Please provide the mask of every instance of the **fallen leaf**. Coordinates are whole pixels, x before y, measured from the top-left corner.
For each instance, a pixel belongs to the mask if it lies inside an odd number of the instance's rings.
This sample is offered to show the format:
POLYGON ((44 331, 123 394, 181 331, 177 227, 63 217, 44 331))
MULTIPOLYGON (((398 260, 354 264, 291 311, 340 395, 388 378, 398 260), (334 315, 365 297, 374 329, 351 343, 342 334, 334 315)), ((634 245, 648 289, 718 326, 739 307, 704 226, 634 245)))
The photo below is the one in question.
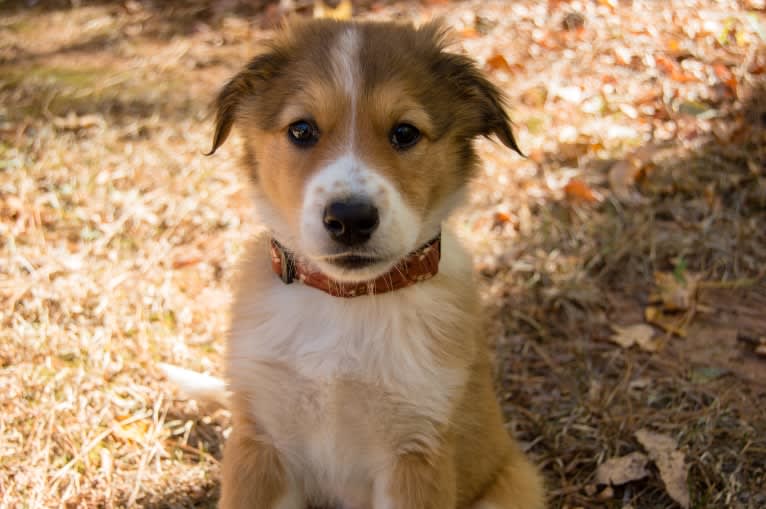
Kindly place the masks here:
POLYGON ((507 212, 498 211, 493 214, 493 218, 495 226, 502 225, 511 222, 512 218, 507 212))
POLYGON ((520 97, 522 103, 529 106, 537 108, 543 107, 548 97, 548 88, 542 85, 540 85, 528 89, 523 92, 520 97))
POLYGON ((668 311, 684 311, 690 309, 696 300, 697 289, 700 277, 698 275, 684 271, 679 274, 659 271, 654 273, 655 289, 649 296, 649 301, 653 304, 657 304, 661 305, 663 310, 668 311))
POLYGON ((671 437, 642 428, 635 433, 637 439, 647 452, 649 456, 657 466, 667 492, 682 508, 687 509, 690 505, 690 499, 687 484, 687 469, 683 453, 677 450, 676 441, 671 437))
POLYGON ((197 254, 191 254, 191 255, 179 257, 172 261, 172 269, 178 269, 198 264, 202 261, 202 257, 197 254))
POLYGON ((323 18, 341 20, 348 20, 352 18, 353 7, 351 0, 342 0, 334 7, 327 4, 322 0, 315 0, 313 14, 314 18, 323 18))
POLYGON ((753 351, 756 355, 766 357, 766 335, 759 335, 758 333, 751 331, 741 330, 737 332, 737 340, 746 344, 752 347, 753 351))
POLYGON ((627 66, 631 64, 634 56, 628 48, 622 46, 618 46, 618 47, 614 49, 615 62, 619 65, 627 66))
POLYGON ((472 39, 479 38, 481 35, 479 31, 472 27, 467 27, 469 28, 465 28, 459 32, 460 37, 464 38, 465 39, 472 39))
POLYGON ((612 329, 616 332, 610 338, 610 340, 624 348, 629 348, 634 345, 638 345, 643 350, 649 352, 655 352, 661 349, 663 343, 658 339, 654 339, 655 333, 654 328, 646 324, 636 324, 627 326, 612 325, 612 329))
POLYGON ((617 162, 609 169, 608 179, 610 188, 617 199, 623 202, 632 203, 640 201, 641 197, 633 188, 635 182, 641 171, 641 167, 634 159, 625 159, 617 162))
POLYGON ((561 23, 561 28, 568 31, 571 30, 577 30, 583 28, 585 22, 585 18, 580 12, 571 11, 564 16, 561 23))
POLYGON ((491 70, 496 71, 498 70, 510 73, 512 68, 503 55, 499 54, 495 54, 488 59, 486 63, 488 68, 491 70))
POLYGON ((694 76, 683 71, 680 66, 676 61, 661 54, 654 55, 654 60, 657 66, 673 80, 680 83, 684 83, 698 80, 694 76))
POLYGON ((556 155, 559 160, 564 161, 574 161, 588 153, 590 149, 591 145, 589 142, 581 138, 574 141, 560 141, 556 155))
POLYGON ((583 201, 589 203, 599 202, 599 200, 592 190, 586 183, 578 179, 572 178, 564 187, 565 194, 570 200, 583 201))
POLYGON ((645 309, 644 316, 646 321, 661 328, 666 332, 682 337, 686 337, 687 333, 687 324, 686 315, 669 315, 663 312, 659 307, 653 306, 647 306, 645 309))
POLYGON ((735 92, 737 87, 737 82, 736 78, 726 65, 719 63, 713 66, 714 72, 716 76, 723 83, 729 87, 731 91, 735 92))
POLYGON ((53 119, 53 125, 57 128, 63 130, 70 130, 75 131, 104 125, 102 117, 92 114, 88 114, 80 116, 77 115, 73 112, 69 112, 66 117, 57 117, 53 119))
POLYGON ((624 456, 610 459, 598 466, 596 473, 596 482, 599 484, 606 484, 615 486, 619 486, 634 481, 640 480, 648 476, 649 473, 646 468, 649 458, 644 454, 640 452, 634 452, 624 456))
POLYGON ((606 486, 602 491, 597 494, 597 498, 600 500, 609 500, 613 498, 614 496, 614 491, 612 487, 610 486, 606 486))

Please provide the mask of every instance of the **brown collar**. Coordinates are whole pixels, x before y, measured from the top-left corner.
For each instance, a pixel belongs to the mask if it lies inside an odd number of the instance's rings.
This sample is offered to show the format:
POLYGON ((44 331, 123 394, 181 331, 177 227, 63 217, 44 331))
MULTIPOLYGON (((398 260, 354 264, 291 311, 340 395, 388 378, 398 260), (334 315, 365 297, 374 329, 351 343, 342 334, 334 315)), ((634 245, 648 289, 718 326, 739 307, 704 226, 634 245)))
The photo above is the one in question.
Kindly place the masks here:
POLYGON ((272 269, 282 280, 286 285, 296 281, 321 290, 333 296, 349 298, 365 295, 385 293, 410 286, 418 282, 429 279, 438 273, 439 264, 441 253, 441 236, 439 235, 426 244, 405 257, 387 273, 373 280, 355 283, 346 283, 333 280, 323 273, 316 271, 297 260, 293 255, 272 237, 270 245, 272 269))

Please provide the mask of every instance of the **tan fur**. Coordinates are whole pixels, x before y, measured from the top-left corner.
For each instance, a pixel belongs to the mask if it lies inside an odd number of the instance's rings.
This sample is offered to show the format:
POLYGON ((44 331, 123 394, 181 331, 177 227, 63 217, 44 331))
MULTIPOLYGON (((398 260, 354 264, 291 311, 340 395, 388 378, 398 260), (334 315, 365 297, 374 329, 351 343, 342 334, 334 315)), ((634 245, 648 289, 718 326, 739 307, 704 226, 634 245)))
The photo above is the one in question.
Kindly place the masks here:
MULTIPOLYGON (((470 258, 449 232, 444 231, 440 273, 432 279, 392 293, 354 299, 338 299, 299 284, 285 285, 271 273, 267 244, 270 233, 259 234, 240 273, 227 356, 227 381, 233 396, 234 431, 225 449, 221 508, 301 509, 310 504, 357 509, 542 509, 544 501, 541 477, 507 433, 493 389, 489 357, 479 318, 478 297, 472 284, 470 258)), ((509 147, 516 148, 500 94, 466 58, 444 52, 438 25, 418 29, 392 24, 358 24, 325 21, 295 24, 284 29, 270 46, 220 92, 214 150, 222 143, 235 123, 245 140, 245 167, 253 178, 259 207, 269 209, 273 234, 297 243, 301 205, 306 199, 306 184, 330 162, 349 152, 399 192, 423 231, 416 238, 429 237, 475 170, 473 137, 494 134, 509 147), (285 135, 288 124, 308 117, 321 127, 321 141, 309 150, 292 146, 285 135), (392 149, 388 132, 398 122, 412 123, 421 130, 422 140, 407 152, 392 149)))

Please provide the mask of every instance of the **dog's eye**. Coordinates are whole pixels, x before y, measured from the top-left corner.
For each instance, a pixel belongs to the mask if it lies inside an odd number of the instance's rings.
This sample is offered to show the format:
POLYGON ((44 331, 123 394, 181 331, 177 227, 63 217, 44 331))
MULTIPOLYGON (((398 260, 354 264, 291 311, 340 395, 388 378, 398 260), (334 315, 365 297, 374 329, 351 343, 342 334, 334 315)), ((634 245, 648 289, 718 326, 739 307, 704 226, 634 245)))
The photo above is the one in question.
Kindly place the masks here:
POLYGON ((395 149, 402 150, 407 149, 415 145, 420 140, 421 134, 417 128, 409 124, 403 123, 395 126, 391 131, 390 136, 390 140, 395 149))
POLYGON ((287 134, 290 141, 299 146, 304 147, 310 146, 314 144, 318 141, 319 132, 317 126, 310 122, 305 120, 299 120, 289 125, 287 134))

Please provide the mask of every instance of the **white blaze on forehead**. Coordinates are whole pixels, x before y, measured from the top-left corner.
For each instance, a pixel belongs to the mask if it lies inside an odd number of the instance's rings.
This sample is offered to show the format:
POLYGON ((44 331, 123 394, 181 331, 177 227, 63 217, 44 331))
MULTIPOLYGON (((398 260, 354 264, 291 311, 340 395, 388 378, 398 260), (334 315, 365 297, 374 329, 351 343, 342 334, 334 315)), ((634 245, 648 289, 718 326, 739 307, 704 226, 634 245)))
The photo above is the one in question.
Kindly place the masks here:
POLYGON ((354 28, 349 28, 343 32, 339 36, 331 54, 331 60, 334 74, 338 82, 343 88, 343 89, 355 103, 358 87, 358 75, 359 71, 358 67, 360 44, 360 39, 358 31, 354 28))
POLYGON ((331 64, 334 77, 338 85, 349 99, 350 112, 347 137, 348 148, 353 149, 353 131, 356 121, 356 115, 358 88, 360 86, 358 62, 359 62, 360 38, 358 31, 354 28, 348 28, 340 34, 331 53, 331 64))

